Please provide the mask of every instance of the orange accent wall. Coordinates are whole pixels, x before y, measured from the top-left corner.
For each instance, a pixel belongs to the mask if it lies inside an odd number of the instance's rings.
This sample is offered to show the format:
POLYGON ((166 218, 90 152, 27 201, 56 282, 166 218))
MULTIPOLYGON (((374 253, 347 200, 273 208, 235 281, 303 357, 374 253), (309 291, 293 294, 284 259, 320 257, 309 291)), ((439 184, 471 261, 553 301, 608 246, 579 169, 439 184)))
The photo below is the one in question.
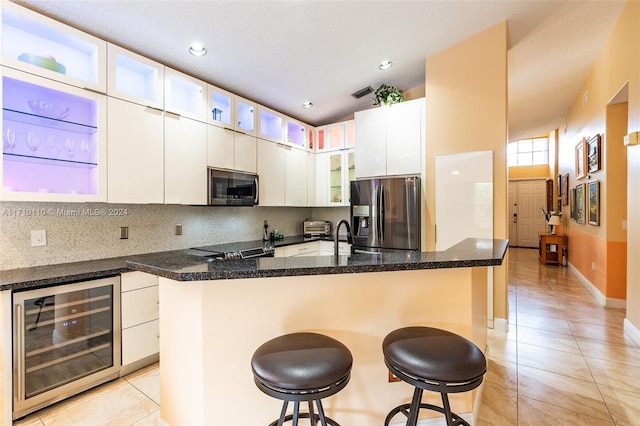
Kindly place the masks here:
POLYGON ((626 279, 627 275, 626 264, 627 242, 605 241, 596 236, 577 231, 573 228, 569 228, 568 239, 568 258, 570 263, 591 283, 598 289, 605 298, 626 299, 626 279))

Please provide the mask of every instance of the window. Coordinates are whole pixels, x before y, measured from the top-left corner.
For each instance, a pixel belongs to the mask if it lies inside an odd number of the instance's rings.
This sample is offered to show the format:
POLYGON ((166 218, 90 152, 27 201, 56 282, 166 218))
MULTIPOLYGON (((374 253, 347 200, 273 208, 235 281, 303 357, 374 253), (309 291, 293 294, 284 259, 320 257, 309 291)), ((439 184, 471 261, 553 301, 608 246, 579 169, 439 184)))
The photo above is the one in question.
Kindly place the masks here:
POLYGON ((546 137, 527 139, 509 143, 507 149, 508 165, 509 167, 539 165, 548 164, 548 138, 546 137))

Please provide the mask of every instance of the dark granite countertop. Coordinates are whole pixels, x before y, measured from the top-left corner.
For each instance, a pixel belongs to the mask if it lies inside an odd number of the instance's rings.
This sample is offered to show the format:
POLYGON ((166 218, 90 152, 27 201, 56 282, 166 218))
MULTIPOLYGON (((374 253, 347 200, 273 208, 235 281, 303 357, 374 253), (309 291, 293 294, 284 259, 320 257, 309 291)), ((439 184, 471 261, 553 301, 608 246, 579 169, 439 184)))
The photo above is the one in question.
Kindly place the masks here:
POLYGON ((432 269, 456 268, 484 266, 496 266, 501 264, 508 245, 508 240, 480 239, 467 239, 445 251, 435 252, 386 253, 378 255, 358 254, 335 256, 267 257, 228 261, 202 258, 196 259, 191 256, 178 253, 161 253, 143 260, 139 259, 132 259, 127 262, 128 268, 179 281, 190 281, 312 275, 432 269))
MULTIPOLYGON (((23 290, 107 277, 133 270, 137 270, 180 281, 231 279, 265 277, 393 271, 419 269, 435 269, 501 265, 507 249, 508 240, 476 239, 467 239, 445 251, 435 252, 388 253, 378 255, 358 254, 354 255, 269 258, 261 258, 227 261, 192 255, 189 249, 105 259, 0 271, 0 290, 23 290)), ((320 238, 287 237, 276 242, 275 247, 283 246, 318 240, 320 238)))

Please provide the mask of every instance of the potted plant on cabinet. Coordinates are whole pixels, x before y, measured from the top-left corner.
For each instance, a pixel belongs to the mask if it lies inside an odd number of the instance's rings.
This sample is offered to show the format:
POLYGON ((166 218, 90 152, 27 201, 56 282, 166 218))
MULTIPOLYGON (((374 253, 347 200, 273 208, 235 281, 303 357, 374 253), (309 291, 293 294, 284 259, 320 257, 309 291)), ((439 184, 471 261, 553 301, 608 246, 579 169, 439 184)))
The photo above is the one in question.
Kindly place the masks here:
POLYGON ((374 105, 389 105, 402 102, 406 100, 403 94, 402 90, 396 88, 392 86, 387 86, 386 84, 382 84, 375 92, 374 105))

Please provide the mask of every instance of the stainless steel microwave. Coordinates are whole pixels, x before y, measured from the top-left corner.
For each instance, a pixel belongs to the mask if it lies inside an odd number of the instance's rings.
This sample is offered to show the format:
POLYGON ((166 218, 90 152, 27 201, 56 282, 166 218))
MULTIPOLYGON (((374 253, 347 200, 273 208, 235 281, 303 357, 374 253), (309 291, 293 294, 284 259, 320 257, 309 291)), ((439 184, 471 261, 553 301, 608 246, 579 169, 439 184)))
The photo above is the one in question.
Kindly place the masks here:
POLYGON ((209 168, 208 171, 208 205, 215 205, 238 206, 250 206, 257 205, 259 200, 259 190, 258 175, 247 173, 209 168))

